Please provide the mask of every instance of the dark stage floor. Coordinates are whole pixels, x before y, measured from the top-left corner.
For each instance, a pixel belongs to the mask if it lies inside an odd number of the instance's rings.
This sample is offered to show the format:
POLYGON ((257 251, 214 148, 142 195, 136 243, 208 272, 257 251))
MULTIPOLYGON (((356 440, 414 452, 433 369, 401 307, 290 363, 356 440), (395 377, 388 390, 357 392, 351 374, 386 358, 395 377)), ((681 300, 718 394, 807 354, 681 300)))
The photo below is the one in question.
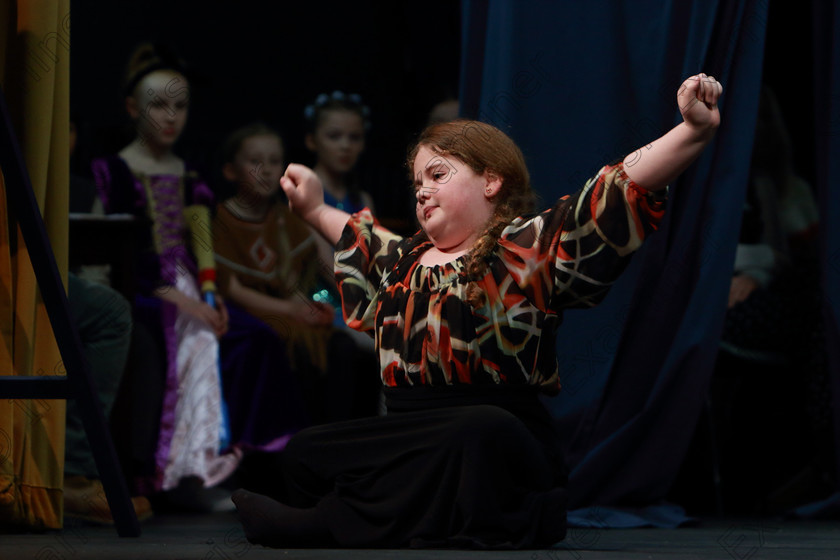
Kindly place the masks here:
POLYGON ((435 558, 445 560, 484 558, 498 559, 551 560, 714 559, 753 560, 776 559, 807 560, 836 559, 840 550, 840 521, 786 521, 767 519, 709 519, 692 528, 670 529, 572 529, 565 541, 552 549, 508 552, 401 550, 277 550, 251 546, 245 540, 234 514, 216 514, 203 516, 159 515, 142 524, 143 534, 138 538, 119 538, 113 528, 86 526, 67 527, 63 531, 44 534, 0 535, 0 560, 85 560, 89 559, 152 560, 257 560, 262 558, 303 559, 350 559, 381 560, 395 558, 435 558))

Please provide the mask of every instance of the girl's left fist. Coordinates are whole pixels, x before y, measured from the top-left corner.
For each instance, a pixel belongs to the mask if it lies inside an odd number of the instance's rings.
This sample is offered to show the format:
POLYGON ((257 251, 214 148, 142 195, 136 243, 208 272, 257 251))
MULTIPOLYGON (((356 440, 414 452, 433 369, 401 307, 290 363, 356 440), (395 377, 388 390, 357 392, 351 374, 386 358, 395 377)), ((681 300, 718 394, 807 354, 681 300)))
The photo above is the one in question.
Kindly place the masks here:
POLYGON ((694 128, 702 129, 709 128, 716 128, 720 123, 720 115, 717 104, 723 90, 722 86, 714 77, 701 73, 685 80, 678 91, 677 98, 680 111, 686 124, 694 128))

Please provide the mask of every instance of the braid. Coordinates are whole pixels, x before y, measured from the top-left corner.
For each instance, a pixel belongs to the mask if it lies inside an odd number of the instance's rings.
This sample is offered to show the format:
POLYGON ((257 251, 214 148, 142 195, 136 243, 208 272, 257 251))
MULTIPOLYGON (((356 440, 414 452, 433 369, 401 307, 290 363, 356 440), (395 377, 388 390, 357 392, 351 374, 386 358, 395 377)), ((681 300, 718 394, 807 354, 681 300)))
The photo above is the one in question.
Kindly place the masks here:
POLYGON ((467 289, 467 301, 475 308, 479 307, 485 303, 486 296, 483 290, 478 286, 477 282, 484 274, 490 257, 494 251, 502 231, 509 225, 511 221, 519 215, 524 208, 519 207, 511 201, 506 201, 497 206, 495 214, 489 223, 487 228, 474 245, 466 257, 466 270, 470 280, 467 289))
POLYGON ((470 280, 467 289, 467 301, 475 308, 479 307, 485 302, 486 298, 484 291, 480 288, 476 282, 484 274, 488 260, 494 249, 501 233, 508 222, 503 216, 497 214, 491 221, 489 226, 476 242, 466 258, 466 270, 470 280))

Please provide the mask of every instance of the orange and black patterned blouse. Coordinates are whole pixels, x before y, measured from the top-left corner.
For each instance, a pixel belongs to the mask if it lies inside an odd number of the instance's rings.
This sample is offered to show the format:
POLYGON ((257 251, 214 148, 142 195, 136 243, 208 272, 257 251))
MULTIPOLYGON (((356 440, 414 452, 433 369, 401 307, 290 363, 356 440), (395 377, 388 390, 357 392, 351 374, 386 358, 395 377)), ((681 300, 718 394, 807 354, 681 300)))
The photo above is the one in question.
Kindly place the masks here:
POLYGON ((503 230, 482 277, 475 280, 486 296, 484 305, 475 309, 466 301, 468 279, 464 256, 444 265, 427 267, 418 263, 419 256, 433 245, 421 232, 405 239, 379 226, 366 209, 350 218, 337 246, 335 271, 341 294, 344 317, 350 327, 370 333, 375 339, 384 385, 398 387, 425 385, 486 384, 537 385, 543 392, 554 393, 560 388, 555 343, 564 308, 596 306, 605 296, 647 234, 655 230, 664 213, 665 195, 651 193, 633 183, 619 164, 602 168, 579 192, 562 198, 550 209, 535 216, 517 218, 503 230))

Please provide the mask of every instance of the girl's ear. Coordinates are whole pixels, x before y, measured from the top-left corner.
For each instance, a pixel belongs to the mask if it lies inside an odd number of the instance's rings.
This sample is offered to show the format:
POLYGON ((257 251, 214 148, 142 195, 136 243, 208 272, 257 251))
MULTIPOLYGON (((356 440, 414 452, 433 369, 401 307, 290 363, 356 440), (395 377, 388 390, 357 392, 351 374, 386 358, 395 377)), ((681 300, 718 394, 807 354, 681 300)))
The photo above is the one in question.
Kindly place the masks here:
POLYGON ((126 110, 132 120, 136 120, 139 116, 140 112, 137 101, 133 96, 127 96, 125 100, 125 104, 126 110))
POLYGON ((486 171, 484 175, 485 181, 484 193, 486 198, 491 199, 497 195, 500 191, 502 186, 502 180, 499 175, 491 171, 486 171))
POLYGON ((317 147, 315 141, 313 133, 307 133, 305 137, 305 144, 308 149, 313 152, 317 152, 317 147))
POLYGON ((233 164, 230 162, 226 162, 222 168, 222 173, 225 179, 230 182, 234 184, 237 180, 237 176, 233 164))

